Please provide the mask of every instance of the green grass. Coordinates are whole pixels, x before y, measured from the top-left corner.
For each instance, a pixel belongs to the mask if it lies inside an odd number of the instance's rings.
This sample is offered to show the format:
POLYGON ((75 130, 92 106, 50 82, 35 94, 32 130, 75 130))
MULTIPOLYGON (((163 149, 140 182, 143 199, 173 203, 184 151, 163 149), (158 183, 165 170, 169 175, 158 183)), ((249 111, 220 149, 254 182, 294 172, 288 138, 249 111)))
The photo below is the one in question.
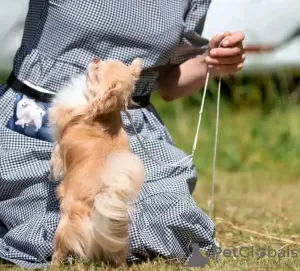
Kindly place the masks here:
POLYGON ((0 73, 0 85, 4 84, 6 81, 9 75, 10 74, 6 74, 0 73))
MULTIPOLYGON (((262 109, 248 108, 234 110, 223 101, 221 105, 217 165, 217 181, 215 193, 215 207, 212 219, 216 222, 217 239, 222 247, 231 248, 240 246, 257 247, 269 246, 273 248, 287 248, 287 246, 300 248, 300 207, 299 203, 300 181, 300 169, 299 165, 300 151, 300 127, 299 122, 300 108, 295 105, 282 102, 266 115, 262 109)), ((194 160, 199 173, 199 180, 193 196, 198 205, 207 213, 211 187, 213 148, 215 128, 215 103, 208 100, 205 106, 196 156, 194 160)), ((188 153, 191 152, 198 114, 198 108, 185 100, 171 103, 164 103, 155 97, 154 102, 173 138, 177 145, 188 153)), ((247 259, 221 256, 218 262, 212 262, 202 270, 300 270, 300 255, 296 258, 265 258, 261 259, 251 258, 247 259)), ((189 270, 185 264, 179 261, 170 261, 158 260, 153 262, 133 266, 129 268, 121 268, 117 270, 137 270, 142 271, 159 270, 189 270)), ((64 268, 60 270, 113 270, 109 268, 88 267, 81 264, 64 268)), ((3 265, 1 270, 22 270, 13 266, 3 265)), ((196 93, 195 100, 200 99, 196 93)))

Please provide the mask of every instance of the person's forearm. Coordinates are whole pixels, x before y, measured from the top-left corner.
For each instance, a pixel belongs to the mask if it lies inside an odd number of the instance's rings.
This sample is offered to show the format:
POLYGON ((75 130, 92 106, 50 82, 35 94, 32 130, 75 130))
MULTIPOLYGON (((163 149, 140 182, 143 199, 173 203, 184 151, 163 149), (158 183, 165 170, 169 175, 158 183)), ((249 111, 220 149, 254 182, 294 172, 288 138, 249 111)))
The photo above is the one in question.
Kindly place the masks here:
POLYGON ((207 65, 205 61, 206 53, 198 57, 191 59, 179 65, 174 67, 170 67, 167 71, 161 74, 158 80, 158 91, 160 95, 163 99, 167 101, 171 101, 183 97, 188 96, 200 90, 204 86, 205 82, 207 69, 207 65))

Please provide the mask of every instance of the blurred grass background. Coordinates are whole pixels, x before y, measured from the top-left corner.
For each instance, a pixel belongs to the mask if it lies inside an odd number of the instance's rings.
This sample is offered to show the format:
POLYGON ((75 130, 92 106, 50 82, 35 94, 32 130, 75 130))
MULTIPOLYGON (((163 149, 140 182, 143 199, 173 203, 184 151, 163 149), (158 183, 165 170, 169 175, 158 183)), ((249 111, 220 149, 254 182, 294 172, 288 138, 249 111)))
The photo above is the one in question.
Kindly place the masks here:
MULTIPOLYGON (((299 70, 279 70, 272 73, 246 75, 240 74, 222 80, 222 99, 220 109, 220 121, 217 160, 217 183, 215 193, 215 207, 212 219, 216 222, 217 239, 222 247, 253 246, 273 246, 277 247, 300 246, 300 207, 299 203, 300 173, 299 161, 300 155, 300 131, 299 118, 300 108, 299 103, 300 91, 299 70)), ((205 104, 197 150, 194 161, 199 173, 199 180, 193 195, 196 203, 207 213, 211 189, 213 149, 215 130, 217 83, 215 79, 209 85, 209 92, 205 104)), ((152 97, 152 101, 169 130, 177 146, 183 149, 186 153, 190 154, 192 147, 202 95, 200 91, 190 97, 168 103, 161 100, 155 93, 152 97)), ((204 269, 207 270, 300 270, 300 256, 295 259, 243 259, 223 258, 219 263, 212 263, 204 269)), ((187 270, 186 266, 158 261, 140 266, 133 266, 131 270, 187 270)), ((97 270, 79 265, 73 270, 97 270)), ((3 73, 0 77, 1 84, 5 81, 7 75, 3 73)), ((5 270, 9 270, 6 264, 5 270)))
MULTIPOLYGON (((218 150, 218 169, 226 172, 269 170, 285 165, 287 170, 297 165, 300 154, 300 147, 298 140, 300 131, 299 120, 299 98, 300 88, 299 71, 278 71, 278 73, 249 76, 240 75, 222 80, 222 98, 220 112, 219 143, 218 150)), ((201 91, 192 96, 169 104, 160 100, 158 96, 153 97, 153 101, 170 131, 176 144, 187 152, 191 151, 202 95, 201 91)), ((217 81, 213 80, 209 86, 209 92, 206 101, 201 128, 198 151, 195 162, 199 171, 203 174, 210 174, 213 150, 213 145, 215 129, 217 81)))

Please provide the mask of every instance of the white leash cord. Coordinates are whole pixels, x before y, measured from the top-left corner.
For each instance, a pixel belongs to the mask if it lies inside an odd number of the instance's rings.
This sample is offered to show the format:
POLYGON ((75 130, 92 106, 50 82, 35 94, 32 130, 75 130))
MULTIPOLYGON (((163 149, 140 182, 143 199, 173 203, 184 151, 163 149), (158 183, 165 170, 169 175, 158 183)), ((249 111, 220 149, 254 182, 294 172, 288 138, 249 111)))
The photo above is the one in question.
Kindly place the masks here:
MULTIPOLYGON (((125 112, 134 130, 134 132, 141 146, 150 158, 160 165, 163 166, 176 166, 185 160, 189 158, 188 162, 180 165, 184 165, 191 163, 193 159, 197 146, 198 139, 199 135, 201 122, 204 106, 205 99, 206 95, 209 78, 209 72, 208 70, 206 77, 205 85, 200 109, 199 114, 198 123, 193 145, 192 154, 175 163, 171 164, 163 163, 165 162, 160 161, 153 156, 145 146, 139 136, 136 130, 131 116, 127 109, 127 107, 125 112)), ((221 77, 219 77, 217 97, 217 107, 216 120, 215 137, 214 144, 213 165, 212 188, 211 193, 211 197, 209 201, 209 215, 211 218, 214 206, 214 192, 216 180, 216 167, 217 149, 218 141, 219 119, 220 100, 221 92, 221 77)))
MULTIPOLYGON (((199 115, 198 122, 191 155, 189 155, 181 160, 177 162, 172 164, 168 164, 160 161, 153 156, 148 150, 143 143, 138 134, 136 130, 132 119, 127 107, 126 108, 125 112, 134 130, 136 136, 141 146, 150 158, 160 165, 163 166, 175 166, 182 165, 180 166, 186 165, 193 161, 194 155, 196 151, 199 135, 205 99, 206 96, 209 79, 210 74, 208 69, 206 76, 205 84, 203 94, 199 115), (189 158, 191 158, 185 164, 179 164, 189 158)), ((218 141, 219 119, 220 106, 221 86, 221 76, 219 76, 218 84, 217 101, 216 123, 215 130, 214 150, 213 159, 213 169, 211 197, 209 201, 209 216, 212 217, 212 213, 214 208, 214 196, 216 180, 216 167, 217 149, 218 141)), ((225 37, 220 43, 219 47, 221 47, 223 43, 227 37, 225 37)))
POLYGON ((199 113, 198 123, 194 140, 194 142, 191 155, 189 155, 182 159, 176 162, 177 163, 168 164, 158 160, 150 153, 143 143, 138 134, 136 130, 131 116, 127 108, 126 108, 125 112, 134 130, 134 132, 141 146, 150 158, 160 165, 163 166, 182 166, 187 165, 192 162, 197 146, 198 139, 199 135, 201 122, 203 111, 205 99, 207 91, 208 84, 209 78, 209 72, 208 70, 206 77, 205 85, 202 98, 201 107, 199 113), (187 159, 190 158, 187 162, 182 164, 182 162, 187 159))
MULTIPOLYGON (((195 135, 193 147, 191 155, 189 155, 181 160, 177 162, 172 164, 168 164, 158 160, 153 156, 145 146, 139 136, 136 130, 131 116, 127 109, 127 107, 125 112, 134 130, 134 132, 141 146, 150 158, 160 165, 163 166, 170 166, 185 165, 190 163, 193 159, 197 146, 198 139, 199 135, 201 122, 207 90, 209 78, 210 75, 208 70, 206 77, 205 85, 200 109, 196 133, 195 135), (184 161, 189 158, 191 158, 185 164, 179 164, 184 161)), ((209 215, 211 218, 213 212, 214 204, 213 205, 214 199, 214 191, 216 180, 216 167, 217 149, 218 141, 219 119, 220 100, 221 92, 221 77, 219 77, 217 97, 217 108, 216 119, 215 138, 214 143, 213 166, 213 171, 212 184, 211 197, 209 201, 209 215)))
POLYGON ((217 100, 217 108, 216 117, 215 132, 214 149, 213 162, 212 183, 211 198, 209 202, 209 216, 212 217, 212 214, 214 206, 214 193, 216 178, 216 166, 217 150, 218 140, 219 122, 219 117, 220 105, 221 87, 221 77, 219 77, 218 87, 217 100))

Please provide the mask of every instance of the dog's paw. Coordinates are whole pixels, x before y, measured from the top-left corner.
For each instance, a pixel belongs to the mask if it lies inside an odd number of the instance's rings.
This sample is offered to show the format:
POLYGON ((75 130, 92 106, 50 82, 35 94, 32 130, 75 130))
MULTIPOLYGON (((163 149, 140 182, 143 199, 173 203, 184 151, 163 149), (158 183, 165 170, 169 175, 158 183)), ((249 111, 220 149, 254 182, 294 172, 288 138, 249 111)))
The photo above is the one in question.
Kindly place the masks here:
POLYGON ((48 177, 49 181, 56 182, 57 182, 63 179, 64 175, 64 172, 62 166, 59 164, 51 164, 50 169, 50 173, 48 177))
POLYGON ((87 69, 87 73, 90 85, 90 86, 94 87, 99 84, 98 78, 97 75, 99 67, 100 67, 101 61, 99 58, 94 58, 89 65, 87 69))
POLYGON ((50 169, 49 180, 52 181, 60 181, 64 176, 64 172, 63 161, 62 161, 60 156, 58 152, 56 151, 55 153, 54 151, 50 161, 50 169))
POLYGON ((90 63, 87 68, 87 96, 91 99, 97 94, 99 86, 98 74, 100 66, 102 62, 98 57, 95 57, 90 63))
POLYGON ((48 180, 51 182, 59 182, 62 178, 63 177, 57 176, 55 176, 51 171, 48 176, 48 180))
POLYGON ((55 178, 54 178, 52 173, 51 172, 48 176, 48 180, 51 182, 56 182, 55 178))
POLYGON ((62 264, 62 258, 63 258, 61 254, 62 253, 56 252, 54 252, 53 256, 52 254, 51 266, 54 267, 60 267, 62 264))

